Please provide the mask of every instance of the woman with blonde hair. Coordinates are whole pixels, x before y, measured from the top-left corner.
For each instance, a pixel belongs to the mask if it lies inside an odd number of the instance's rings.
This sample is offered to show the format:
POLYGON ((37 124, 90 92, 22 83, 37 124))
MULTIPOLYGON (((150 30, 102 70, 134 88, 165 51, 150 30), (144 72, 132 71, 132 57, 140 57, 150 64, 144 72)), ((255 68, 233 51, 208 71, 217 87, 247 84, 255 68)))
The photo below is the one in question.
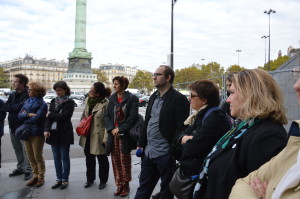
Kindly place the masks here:
POLYGON ((255 170, 281 151, 285 146, 287 142, 287 135, 285 130, 282 125, 287 123, 283 102, 283 95, 274 79, 265 71, 256 69, 245 70, 235 74, 230 89, 230 95, 227 101, 230 105, 231 115, 241 120, 237 126, 226 133, 217 143, 204 161, 194 190, 193 198, 199 198, 203 199, 214 198, 228 198, 232 187, 237 179, 246 176, 251 172, 255 170))
POLYGON ((46 117, 47 109, 47 105, 43 98, 46 93, 46 87, 40 82, 34 81, 29 83, 29 88, 28 90, 29 94, 29 98, 24 104, 18 116, 18 118, 30 127, 31 131, 28 140, 24 141, 26 152, 32 168, 33 172, 33 176, 31 180, 27 184, 27 186, 31 186, 35 185, 35 187, 39 187, 43 185, 45 181, 44 182, 45 170, 45 164, 43 156, 44 136, 44 124, 46 117))

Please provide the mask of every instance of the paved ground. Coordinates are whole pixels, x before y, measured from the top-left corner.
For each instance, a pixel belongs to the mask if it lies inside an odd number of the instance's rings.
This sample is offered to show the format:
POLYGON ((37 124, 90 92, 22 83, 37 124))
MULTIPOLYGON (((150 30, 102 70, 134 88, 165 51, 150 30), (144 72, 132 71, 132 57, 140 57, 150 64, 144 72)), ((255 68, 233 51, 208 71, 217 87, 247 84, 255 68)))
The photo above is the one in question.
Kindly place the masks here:
MULTIPOLYGON (((97 198, 106 199, 121 198, 119 197, 115 197, 113 194, 116 189, 112 170, 112 166, 110 163, 110 171, 108 183, 106 188, 102 190, 98 190, 99 179, 96 180, 94 185, 86 189, 84 186, 86 179, 85 171, 86 171, 83 149, 78 144, 79 137, 75 135, 74 145, 71 146, 70 154, 71 160, 71 169, 69 183, 70 183, 68 188, 64 190, 57 189, 52 191, 51 187, 56 179, 54 164, 51 150, 49 145, 45 144, 44 147, 44 157, 46 161, 46 174, 44 187, 36 188, 27 187, 22 175, 14 177, 9 177, 8 174, 16 168, 16 158, 12 147, 8 130, 7 120, 6 122, 5 129, 5 133, 2 139, 2 167, 0 170, 0 199, 68 199, 97 198)), ((134 198, 138 184, 138 176, 140 172, 140 158, 136 158, 134 151, 132 154, 132 181, 130 184, 131 189, 130 193, 126 198, 134 198)), ((82 108, 76 108, 72 117, 73 126, 76 126, 79 121, 80 116, 82 112, 82 108)), ((145 108, 140 108, 139 112, 144 115, 145 108)), ((159 184, 154 191, 155 194, 159 189, 159 184)))
MULTIPOLYGON (((38 188, 33 188, 25 186, 26 182, 23 178, 23 175, 14 177, 8 177, 8 174, 14 169, 16 164, 15 162, 7 163, 3 163, 0 172, 0 199, 69 199, 96 198, 106 199, 121 198, 113 195, 116 188, 114 182, 112 170, 112 166, 110 164, 110 173, 108 183, 106 188, 102 190, 98 190, 99 180, 98 178, 95 182, 94 185, 88 188, 84 188, 84 184, 86 180, 85 173, 85 158, 75 158, 71 160, 71 170, 69 182, 70 183, 68 188, 64 190, 57 189, 52 191, 51 186, 56 181, 55 170, 53 160, 46 160, 46 170, 45 183, 42 187, 38 188)), ((140 158, 138 158, 134 155, 132 155, 132 181, 130 185, 131 190, 129 195, 124 198, 134 198, 135 193, 138 186, 138 177, 140 170, 140 158)), ((157 186, 154 192, 156 193, 159 190, 157 186)))

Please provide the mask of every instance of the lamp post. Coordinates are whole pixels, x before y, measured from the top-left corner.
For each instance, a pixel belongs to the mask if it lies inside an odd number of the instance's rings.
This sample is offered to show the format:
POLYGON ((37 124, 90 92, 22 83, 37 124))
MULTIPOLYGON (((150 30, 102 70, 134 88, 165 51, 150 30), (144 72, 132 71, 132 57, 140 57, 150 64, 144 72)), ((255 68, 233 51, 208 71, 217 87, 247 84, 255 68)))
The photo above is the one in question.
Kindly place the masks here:
POLYGON ((271 13, 276 13, 276 11, 271 9, 267 10, 269 11, 265 10, 264 13, 269 15, 269 42, 268 57, 268 71, 270 71, 270 39, 271 35, 270 34, 270 17, 271 13))
POLYGON ((266 64, 266 39, 270 36, 265 36, 265 35, 260 38, 263 38, 265 39, 265 66, 266 64))
POLYGON ((243 51, 239 49, 235 51, 238 53, 238 66, 239 64, 239 53, 243 51))
POLYGON ((202 65, 204 65, 204 63, 205 59, 203 58, 200 60, 202 61, 202 65))
POLYGON ((174 56, 173 51, 173 12, 174 4, 175 4, 177 0, 171 0, 171 46, 170 61, 170 66, 173 70, 173 54, 174 56))

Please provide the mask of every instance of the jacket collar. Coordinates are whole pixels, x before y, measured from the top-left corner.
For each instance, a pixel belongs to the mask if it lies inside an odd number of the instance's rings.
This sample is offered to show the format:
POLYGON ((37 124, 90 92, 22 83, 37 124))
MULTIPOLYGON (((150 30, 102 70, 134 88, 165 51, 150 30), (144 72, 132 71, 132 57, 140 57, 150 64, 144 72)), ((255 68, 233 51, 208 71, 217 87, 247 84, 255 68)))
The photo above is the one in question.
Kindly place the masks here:
POLYGON ((96 112, 102 109, 104 105, 108 103, 108 99, 104 98, 101 102, 96 104, 92 111, 92 113, 96 112))

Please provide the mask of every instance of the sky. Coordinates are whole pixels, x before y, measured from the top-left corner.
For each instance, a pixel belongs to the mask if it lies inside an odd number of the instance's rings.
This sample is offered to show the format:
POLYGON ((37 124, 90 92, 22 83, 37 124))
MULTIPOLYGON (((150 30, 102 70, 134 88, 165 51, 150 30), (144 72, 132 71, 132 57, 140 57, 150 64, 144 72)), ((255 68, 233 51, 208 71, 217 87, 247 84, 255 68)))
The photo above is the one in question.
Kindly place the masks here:
MULTIPOLYGON (((274 9, 276 13, 270 15, 271 39, 270 60, 276 59, 280 49, 285 56, 289 47, 300 48, 300 0, 178 0, 174 6, 174 69, 181 69, 196 64, 206 64, 213 61, 219 63, 225 69, 232 65, 237 64, 246 68, 255 68, 264 64, 265 60, 265 49, 268 54, 268 39, 266 40, 267 48, 265 48, 265 39, 260 37, 269 35, 269 15, 263 14, 265 10, 274 9), (241 50, 240 54, 236 50, 241 50)), ((154 71, 159 65, 167 63, 167 56, 170 52, 171 38, 171 0, 87 0, 87 7, 86 48, 93 55, 92 67, 96 68, 101 64, 123 64, 127 66, 136 66, 142 70, 154 71)), ((76 0, 0 0, 0 62, 24 56, 28 54, 36 58, 56 59, 68 61, 68 53, 74 49, 76 0)))

